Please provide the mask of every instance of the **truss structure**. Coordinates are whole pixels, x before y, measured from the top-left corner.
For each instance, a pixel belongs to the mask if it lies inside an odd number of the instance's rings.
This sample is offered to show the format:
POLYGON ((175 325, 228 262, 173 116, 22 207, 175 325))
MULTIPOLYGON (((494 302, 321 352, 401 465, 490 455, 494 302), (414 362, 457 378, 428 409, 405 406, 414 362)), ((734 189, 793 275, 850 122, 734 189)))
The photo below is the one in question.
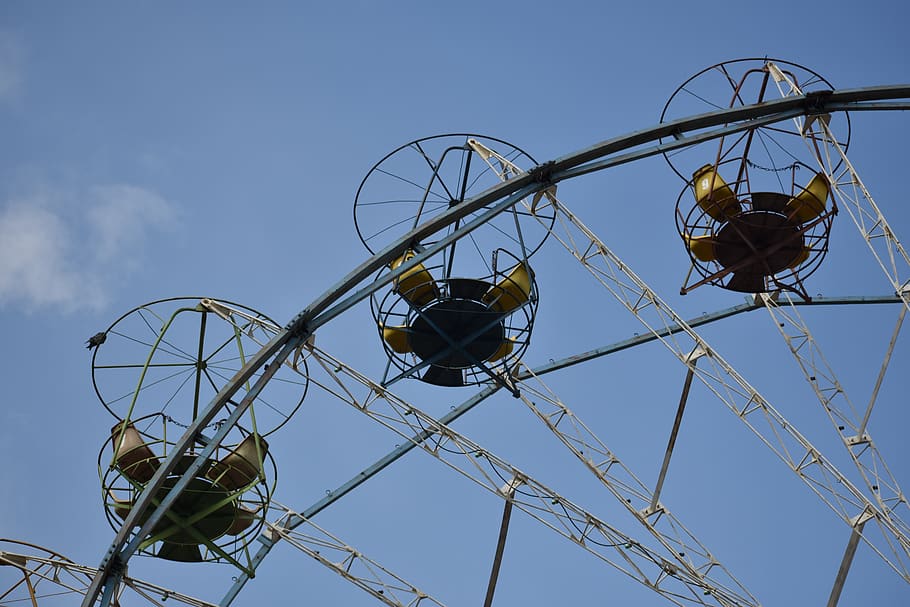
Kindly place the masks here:
MULTIPOLYGON (((805 142, 813 152, 820 168, 827 176, 837 199, 848 212, 895 291, 902 299, 906 307, 910 308, 910 257, 884 216, 847 156, 844 148, 832 132, 829 125, 830 114, 824 112, 816 115, 793 117, 794 121, 805 142)), ((771 61, 767 65, 782 97, 798 96, 804 94, 799 86, 771 61)))
MULTIPOLYGON (((20 570, 23 579, 0 593, 0 606, 9 607, 46 605, 48 601, 61 601, 53 604, 72 604, 72 597, 83 597, 98 569, 77 564, 65 558, 50 552, 46 555, 8 551, 0 551, 0 566, 11 566, 20 570)), ((190 607, 216 607, 212 604, 161 586, 127 576, 123 576, 119 592, 112 600, 113 606, 142 604, 163 607, 175 604, 186 605, 190 607)))
MULTIPOLYGON (((311 357, 329 378, 330 384, 310 376, 311 382, 407 440, 414 441, 414 436, 427 436, 416 445, 441 462, 512 505, 532 518, 600 559, 610 566, 659 594, 675 605, 720 605, 724 606, 757 605, 757 601, 734 580, 735 589, 725 585, 731 579, 717 561, 705 551, 695 558, 708 558, 707 562, 697 564, 678 549, 681 542, 664 536, 652 525, 646 524, 657 542, 634 538, 536 480, 526 473, 394 394, 388 389, 321 349, 310 346, 311 357), (364 387, 369 389, 365 397, 356 396, 364 387)), ((619 498, 626 493, 601 472, 600 477, 619 498)))
MULTIPOLYGON (((522 370, 523 401, 647 531, 647 537, 633 537, 561 495, 459 433, 396 396, 386 388, 313 345, 311 338, 317 329, 497 215, 519 203, 532 215, 546 210, 557 218, 549 233, 648 330, 648 338, 661 342, 694 378, 698 379, 904 580, 910 582, 907 566, 910 549, 906 525, 893 514, 901 502, 900 489, 882 476, 890 494, 872 499, 856 487, 688 324, 555 197, 557 182, 764 124, 805 117, 807 134, 814 126, 825 131, 825 111, 843 111, 859 102, 910 97, 910 86, 877 89, 836 92, 825 98, 794 96, 754 106, 712 112, 610 140, 525 172, 491 151, 486 161, 511 178, 418 226, 350 272, 292 320, 254 354, 179 439, 172 454, 148 484, 153 495, 202 427, 230 402, 234 410, 165 499, 155 504, 147 495, 137 501, 98 569, 86 571, 93 578, 84 593, 83 607, 115 605, 120 587, 126 583, 126 563, 210 454, 282 364, 293 365, 307 355, 329 379, 314 383, 506 502, 675 605, 758 605, 757 601, 673 515, 659 499, 660 489, 648 490, 580 420, 528 370, 522 370), (410 244, 473 215, 477 216, 391 272, 365 285, 384 266, 401 255, 410 244), (878 528, 881 539, 863 531, 866 526, 878 528), (667 144, 651 145, 669 135, 677 139, 667 144), (265 371, 251 383, 259 368, 265 371)), ((305 551, 327 550, 338 555, 323 562, 369 592, 385 596, 387 586, 400 605, 433 600, 321 529, 294 530, 310 520, 289 510, 267 533, 271 542, 284 540, 305 551)), ((910 307, 908 288, 899 275, 910 261, 844 156, 845 173, 830 176, 840 197, 849 186, 859 192, 853 206, 864 211, 857 222, 906 307, 910 307)), ((266 555, 255 555, 252 570, 266 555)), ((235 594, 230 594, 221 605, 229 604, 235 594)))
MULTIPOLYGON (((624 307, 712 392, 827 505, 852 529, 860 529, 869 521, 874 521, 881 532, 881 538, 857 531, 871 548, 906 581, 910 582, 907 560, 910 556, 910 536, 902 522, 893 520, 891 509, 906 500, 897 488, 897 497, 888 497, 888 505, 872 501, 843 474, 789 421, 665 302, 622 260, 556 197, 556 187, 542 191, 529 202, 522 202, 530 214, 546 207, 549 215, 555 209, 558 218, 550 234, 624 307), (694 363, 695 358, 705 358, 706 364, 698 368, 694 363), (675 326, 683 330, 674 333, 675 326)), ((491 150, 491 169, 496 170, 507 163, 513 172, 521 170, 491 150)))
POLYGON ((520 399, 544 424, 556 437, 609 491, 616 499, 670 554, 674 554, 682 566, 691 572, 722 579, 725 585, 734 588, 751 604, 758 605, 758 601, 684 525, 671 513, 667 506, 659 501, 660 489, 650 489, 600 440, 530 368, 524 366, 519 371, 520 376, 528 378, 519 381, 520 399))
MULTIPOLYGON (((910 526, 902 519, 901 514, 906 515, 910 506, 897 481, 874 442, 867 425, 875 399, 874 394, 868 408, 861 417, 846 392, 799 312, 788 298, 783 306, 773 295, 762 294, 761 298, 790 351, 858 470, 865 483, 869 493, 875 500, 880 512, 890 520, 895 529, 900 530, 902 538, 910 537, 910 526)), ((886 353, 879 381, 887 368, 895 341, 893 338, 886 353)), ((907 309, 902 306, 895 336, 907 309)))
POLYGON ((294 547, 390 607, 415 607, 419 605, 432 605, 444 607, 443 603, 435 599, 332 534, 289 508, 273 503, 275 507, 283 511, 277 520, 268 524, 269 540, 275 542, 281 540, 294 547))

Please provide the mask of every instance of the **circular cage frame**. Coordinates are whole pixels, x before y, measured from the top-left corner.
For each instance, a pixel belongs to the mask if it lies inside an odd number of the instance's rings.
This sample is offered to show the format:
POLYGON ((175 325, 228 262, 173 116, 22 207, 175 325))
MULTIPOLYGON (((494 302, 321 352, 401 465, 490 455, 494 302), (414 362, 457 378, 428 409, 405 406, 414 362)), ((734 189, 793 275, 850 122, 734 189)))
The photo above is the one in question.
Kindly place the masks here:
MULTIPOLYGON (((824 144, 809 131, 812 120, 822 120, 831 127, 831 114, 756 126, 734 135, 723 135, 661 154, 672 170, 686 183, 675 204, 676 228, 692 265, 679 292, 685 294, 705 283, 736 292, 759 293, 779 289, 794 292, 807 301, 811 298, 802 282, 815 272, 827 253, 832 221, 838 210, 825 174, 809 168, 824 144), (797 171, 807 169, 823 180, 827 190, 824 202, 797 181, 797 171), (794 212, 795 200, 806 196, 818 213, 794 212), (686 202, 687 192, 695 192, 690 209, 686 202), (699 192, 696 182, 711 183, 699 192), (690 283, 693 270, 700 278, 690 283)), ((807 94, 824 94, 833 90, 831 83, 814 71, 795 63, 769 58, 746 58, 718 63, 697 72, 674 90, 661 112, 660 123, 706 110, 712 111, 768 101, 772 89, 779 85, 781 96, 795 92, 794 85, 807 94)), ((849 113, 839 111, 838 125, 843 127, 840 145, 845 153, 852 135, 849 113)), ((832 170, 837 170, 843 163, 840 159, 832 170)))
MULTIPOLYGON (((269 341, 280 329, 280 325, 264 314, 252 308, 229 301, 205 297, 180 296, 156 300, 137 306, 119 317, 104 331, 101 343, 94 348, 92 360, 92 386, 104 408, 118 421, 142 417, 165 410, 178 393, 186 389, 190 376, 183 372, 195 373, 196 385, 192 397, 193 415, 207 404, 200 392, 200 379, 204 377, 210 385, 208 390, 213 393, 237 371, 248 356, 263 346, 262 340, 269 341), (203 318, 199 332, 199 341, 188 349, 169 343, 164 339, 170 327, 169 322, 185 311, 216 315, 223 321, 233 324, 238 350, 232 358, 218 361, 224 367, 213 372, 217 377, 211 377, 212 358, 226 348, 226 343, 203 356, 203 345, 205 334, 210 328, 203 318), (151 350, 145 360, 117 362, 116 358, 110 365, 104 359, 112 345, 112 336, 123 340, 128 347, 146 346, 151 350), (112 396, 105 393, 113 388, 103 386, 106 380, 101 376, 119 369, 129 372, 136 368, 140 369, 138 383, 132 393, 115 392, 112 396), (140 406, 139 393, 149 388, 161 389, 166 382, 175 386, 174 391, 164 403, 153 398, 151 407, 140 406), (162 323, 155 340, 120 331, 120 327, 132 320, 133 316, 139 316, 141 323, 126 330, 147 327, 151 335, 157 335, 150 319, 162 323), (163 370, 167 368, 178 368, 178 372, 162 371, 163 375, 146 382, 146 371, 156 366, 163 370), (175 307, 168 321, 157 309, 165 307, 175 307), (125 412, 115 404, 129 397, 133 400, 125 412), (159 352, 167 359, 160 364, 153 363, 152 356, 159 352), (242 327, 226 317, 236 316, 248 324, 242 327), (256 349, 245 353, 243 346, 244 338, 256 349), (179 307, 183 302, 197 302, 191 306, 179 307), (261 339, 257 340, 253 333, 258 327, 261 339)), ((306 397, 309 385, 306 359, 301 358, 288 365, 295 373, 295 380, 287 380, 283 383, 298 383, 301 387, 299 397, 289 411, 282 411, 261 396, 257 397, 244 419, 263 437, 270 435, 287 423, 299 409, 306 397), (271 412, 279 417, 274 423, 270 423, 271 412), (256 408, 266 412, 256 416, 256 408)), ((187 418, 182 423, 187 424, 192 418, 187 418)))
MULTIPOLYGON (((705 112, 748 105, 764 101, 765 85, 760 88, 758 100, 746 100, 741 97, 741 90, 746 78, 749 74, 761 72, 770 76, 767 65, 772 64, 781 68, 783 73, 801 87, 804 93, 814 93, 823 94, 834 90, 834 86, 826 79, 815 71, 796 63, 777 59, 752 57, 736 59, 718 63, 701 70, 679 85, 670 96, 661 112, 660 119, 661 124, 686 116, 690 116, 700 113, 691 109, 677 111, 677 106, 684 105, 684 97, 698 100, 698 106, 705 112), (705 82, 712 76, 717 75, 730 87, 731 99, 725 106, 705 96, 714 92, 711 83, 705 82), (705 87, 707 91, 694 90, 697 84, 705 87), (740 79, 736 80, 731 73, 741 73, 740 79)), ((674 161, 681 150, 661 153, 670 168, 685 182, 689 182, 694 170, 709 160, 709 156, 702 156, 702 160, 688 167, 682 167, 678 161, 674 161)), ((803 146, 801 133, 797 130, 788 131, 780 125, 785 123, 777 123, 758 127, 755 132, 792 136, 803 146)), ((848 111, 836 113, 844 119, 843 133, 838 138, 839 146, 847 153, 852 135, 852 127, 848 111)), ((732 146, 728 152, 717 153, 712 163, 716 166, 736 156, 729 155, 736 148, 732 146)), ((684 150, 690 152, 694 149, 704 150, 706 146, 718 146, 713 140, 688 146, 684 150)), ((783 170, 779 167, 768 167, 757 164, 752 167, 772 173, 783 170)), ((831 170, 837 172, 843 161, 838 161, 831 170)), ((662 136, 660 143, 667 143, 671 138, 662 136)))
MULTIPOLYGON (((397 351, 383 335, 386 327, 404 328, 405 333, 412 331, 416 321, 419 325, 433 307, 463 301, 472 306, 472 316, 490 314, 490 323, 481 320, 471 324, 478 339, 482 339, 485 329, 502 327, 501 344, 509 344, 502 356, 492 353, 495 358, 471 361, 471 354, 462 351, 468 359, 462 364, 440 365, 451 371, 461 371, 461 381, 458 386, 478 385, 496 377, 509 376, 529 346, 539 300, 536 277, 527 260, 522 260, 504 249, 494 251, 493 273, 479 278, 438 278, 415 286, 404 292, 395 287, 383 295, 372 294, 370 299, 372 315, 377 327, 380 340, 390 364, 399 371, 399 375, 387 379, 386 383, 390 384, 404 377, 420 378, 414 374, 428 367, 433 366, 446 356, 459 351, 458 342, 467 350, 472 344, 471 333, 466 337, 447 335, 441 328, 433 327, 432 318, 428 323, 434 336, 448 342, 448 346, 433 357, 423 357, 412 349, 406 352, 397 351), (499 285, 510 286, 511 280, 506 273, 522 265, 527 269, 530 282, 526 302, 520 302, 499 285), (413 295, 419 288, 434 292, 433 298, 417 304, 413 295), (497 298, 501 298, 507 311, 497 311, 497 298), (508 268, 503 271, 500 256, 509 258, 508 268), (458 293, 465 288, 474 293, 458 293)), ((381 271, 380 276, 391 270, 387 268, 381 271)), ((439 266, 431 266, 426 270, 431 271, 439 266)))
MULTIPOLYGON (((750 191, 748 179, 735 184, 737 214, 726 215, 722 208, 725 203, 717 202, 712 206, 703 206, 692 196, 696 179, 690 180, 677 197, 675 217, 677 230, 694 270, 702 279, 682 287, 681 293, 685 294, 699 286, 707 284, 734 291, 753 293, 766 292, 778 289, 794 292, 807 301, 811 299, 802 282, 816 271, 827 254, 834 217, 839 211, 832 195, 830 208, 822 201, 818 204, 824 209, 814 218, 804 221, 787 212, 787 204, 802 192, 807 192, 796 181, 795 169, 790 191, 786 194, 750 191), (713 256, 698 255, 692 243, 700 239, 715 246, 725 238, 729 241, 731 236, 751 249, 751 254, 734 264, 727 264, 713 256), (736 271, 750 264, 753 268, 763 266, 763 287, 758 290, 745 290, 736 286, 736 271), (782 264, 767 261, 780 253, 791 258, 782 264), (764 236, 763 244, 757 244, 756 233, 764 236)), ((824 173, 817 173, 815 178, 824 179, 824 173)))
MULTIPOLYGON (((250 453, 243 454, 244 442, 217 446, 204 467, 193 478, 178 500, 139 548, 137 554, 174 560, 230 563, 243 570, 249 570, 249 563, 243 564, 241 555, 247 555, 247 548, 262 531, 277 482, 277 466, 262 436, 244 431, 257 444, 252 448, 261 462, 250 460, 250 453), (170 548, 192 546, 200 549, 198 559, 170 558, 160 552, 167 543, 170 548), (206 542, 205 532, 195 528, 198 523, 215 530, 206 542), (186 514, 172 512, 184 506, 194 512, 186 514), (199 542, 183 541, 187 535, 199 538, 199 542), (230 521, 224 521, 228 513, 233 517, 230 521), (196 511, 202 505, 202 514, 196 511)), ((114 425, 111 434, 102 445, 97 462, 105 514, 108 522, 115 531, 121 528, 126 517, 158 467, 169 455, 183 431, 182 425, 177 424, 179 431, 168 432, 175 424, 167 415, 156 413, 134 420, 125 426, 123 421, 114 425), (133 435, 142 445, 131 444, 121 455, 120 450, 128 444, 125 430, 131 426, 137 433, 133 435), (152 431, 153 426, 160 428, 160 432, 152 431)), ((188 452, 183 455, 180 463, 165 479, 160 491, 166 493, 196 458, 195 452, 188 452)), ((201 436, 195 444, 200 448, 206 445, 201 436)))
MULTIPOLYGON (((423 218, 430 218, 489 187, 500 184, 502 180, 537 166, 537 161, 522 149, 502 139, 471 133, 446 133, 413 140, 391 151, 369 169, 356 191, 353 210, 354 226, 359 238, 369 252, 374 254, 422 222, 423 218), (402 205, 418 203, 417 213, 402 212, 392 221, 369 234, 367 224, 373 221, 368 215, 368 208, 377 207, 390 211, 402 205), (373 188, 385 194, 382 184, 377 184, 381 177, 391 179, 395 189, 412 187, 424 190, 420 199, 401 198, 373 200, 373 188), (440 175, 448 153, 460 150, 464 152, 454 184, 445 184, 445 177, 440 175), (471 159, 475 155, 486 162, 500 165, 496 174, 489 164, 469 181, 471 159), (424 147, 442 148, 440 159, 432 158, 424 147), (438 181, 445 192, 434 191, 432 185, 438 181), (430 177, 427 184, 417 181, 418 177, 430 177), (430 202, 433 208, 425 208, 430 202), (396 163, 403 163, 399 169, 396 163), (410 156, 409 151, 417 154, 410 156)), ((539 250, 549 235, 549 230, 537 227, 542 223, 551 229, 556 219, 555 212, 549 215, 520 211, 520 203, 500 216, 501 225, 489 222, 478 230, 493 229, 497 238, 508 235, 512 223, 517 227, 517 236, 510 236, 522 251, 520 256, 528 259, 539 250), (532 240, 530 236, 535 232, 539 233, 532 240), (522 224, 521 219, 526 216, 527 220, 522 224)), ((472 215, 482 215, 488 207, 484 207, 472 215)), ((446 229, 457 229, 457 224, 446 229)))

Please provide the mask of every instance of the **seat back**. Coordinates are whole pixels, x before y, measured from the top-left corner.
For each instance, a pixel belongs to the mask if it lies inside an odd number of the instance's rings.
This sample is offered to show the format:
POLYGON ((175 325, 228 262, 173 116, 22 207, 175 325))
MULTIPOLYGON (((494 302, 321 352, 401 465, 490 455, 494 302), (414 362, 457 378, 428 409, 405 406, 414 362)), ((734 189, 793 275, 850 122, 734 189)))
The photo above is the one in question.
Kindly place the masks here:
POLYGON ((382 336, 384 340, 394 352, 401 354, 405 354, 412 351, 408 338, 408 327, 405 325, 396 325, 394 326, 381 326, 382 336))
POLYGON ((514 338, 506 337, 500 344, 495 352, 486 359, 486 362, 492 363, 504 358, 513 352, 516 341, 514 338))
POLYGON ((234 517, 229 528, 225 532, 226 535, 233 536, 238 536, 248 529, 256 521, 256 512, 248 509, 238 504, 235 504, 234 517))
POLYGON ((526 263, 519 263, 506 274, 501 280, 491 287, 483 297, 483 301, 495 311, 506 314, 513 311, 529 301, 532 287, 532 275, 526 263))
POLYGON ((787 268, 791 269, 795 268, 800 265, 808 259, 810 255, 811 251, 809 247, 803 246, 797 253, 792 261, 788 264, 787 268))
POLYGON ((141 484, 147 483, 155 473, 161 462, 151 449, 145 442, 139 432, 131 422, 125 421, 118 423, 112 427, 111 432, 114 451, 114 462, 126 478, 141 484))
MULTIPOLYGON (((438 288, 430 272, 421 264, 417 264, 397 278, 393 285, 393 289, 406 299, 416 306, 423 306, 438 298, 439 294, 438 288)), ((401 256, 390 262, 390 269, 395 270, 401 265, 415 256, 414 251, 408 250, 401 256)))
POLYGON ((799 223, 805 223, 814 219, 823 213, 826 207, 826 203, 830 193, 830 188, 828 180, 824 173, 818 172, 810 181, 804 189, 787 203, 785 211, 792 221, 799 223))
POLYGON ((226 489, 234 491, 251 485, 259 479, 263 461, 268 449, 268 445, 264 438, 256 434, 250 434, 226 456, 212 465, 206 476, 211 480, 226 489))
POLYGON ((708 164, 697 170, 693 175, 694 194, 697 203, 709 216, 718 221, 722 221, 740 212, 741 207, 732 189, 715 170, 713 165, 708 164))
POLYGON ((714 261, 716 257, 714 242, 711 235, 693 236, 684 233, 683 237, 688 248, 696 259, 705 262, 714 261))
MULTIPOLYGON (((107 491, 109 503, 112 505, 115 515, 122 520, 125 520, 131 511, 133 504, 130 500, 119 499, 111 490, 107 491)), ((141 523, 138 519, 135 524, 140 525, 141 523)))

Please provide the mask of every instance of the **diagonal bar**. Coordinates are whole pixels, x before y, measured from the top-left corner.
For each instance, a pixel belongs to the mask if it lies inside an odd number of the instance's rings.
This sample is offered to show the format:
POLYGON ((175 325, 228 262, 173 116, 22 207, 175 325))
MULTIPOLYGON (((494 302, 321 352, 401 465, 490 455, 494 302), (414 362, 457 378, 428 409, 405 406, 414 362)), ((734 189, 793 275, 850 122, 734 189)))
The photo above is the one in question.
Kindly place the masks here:
MULTIPOLYGON (((910 574, 906 561, 910 555, 910 535, 891 519, 889 511, 872 502, 857 488, 816 448, 667 304, 556 197, 555 186, 538 193, 530 203, 521 201, 532 215, 539 209, 555 209, 558 221, 551 228, 541 220, 541 225, 589 271, 599 283, 625 307, 723 402, 829 506, 852 528, 857 517, 873 516, 888 547, 880 546, 866 535, 862 537, 884 561, 910 583, 910 574), (707 370, 689 365, 690 357, 697 352, 703 352, 710 366, 707 370), (672 332, 673 327, 680 327, 682 331, 672 332)), ((501 162, 510 162, 489 149, 487 154, 501 162)), ((521 169, 512 165, 517 174, 521 169)))
POLYGON ((281 516, 274 522, 268 524, 268 530, 272 541, 283 540, 390 607, 414 607, 420 603, 444 607, 443 603, 425 593, 321 527, 290 509, 272 502, 272 506, 283 510, 281 516))
POLYGON ((910 527, 901 517, 910 506, 898 483, 877 447, 844 389, 797 309, 791 305, 783 307, 770 295, 762 293, 761 298, 772 320, 783 338, 863 479, 870 494, 875 500, 881 513, 905 537, 910 537, 910 527))
POLYGON ((371 380, 320 349, 312 347, 311 354, 331 380, 331 384, 318 382, 311 374, 311 382, 408 440, 422 432, 430 435, 417 446, 453 469, 501 498, 512 502, 513 506, 594 555, 612 567, 658 593, 675 605, 752 605, 756 603, 727 588, 711 577, 711 571, 703 572, 678 564, 678 556, 658 543, 648 545, 631 537, 545 486, 517 468, 393 394, 385 387, 371 380), (516 479, 521 486, 512 493, 502 487, 510 479, 516 479), (363 398, 354 398, 355 390, 366 386, 370 394, 363 398))
POLYGON ((548 194, 548 202, 559 209, 559 233, 554 226, 554 236, 595 278, 610 293, 674 354, 681 363, 687 366, 687 358, 698 349, 705 352, 706 366, 694 368, 696 375, 727 407, 846 523, 852 527, 854 517, 867 513, 873 517, 887 541, 888 547, 882 547, 865 535, 865 542, 905 580, 910 581, 906 560, 910 550, 910 540, 882 509, 868 499, 779 412, 697 333, 553 195, 548 194), (669 327, 682 327, 680 332, 670 333, 669 327))
POLYGON ((519 398, 573 454, 583 463, 617 500, 657 541, 684 568, 697 577, 704 577, 710 572, 716 581, 721 580, 726 587, 735 588, 742 602, 757 605, 758 601, 682 523, 658 499, 658 491, 651 491, 559 398, 543 381, 528 368, 519 369, 519 375, 528 378, 518 382, 522 390, 519 398))
MULTIPOLYGON (((849 159, 844 148, 837 140, 822 112, 812 115, 794 118, 804 140, 828 178, 834 194, 848 212, 895 291, 902 299, 906 307, 910 308, 910 257, 874 200, 849 159)), ((768 62, 767 66, 777 85, 782 98, 803 96, 802 89, 772 62, 768 62)))

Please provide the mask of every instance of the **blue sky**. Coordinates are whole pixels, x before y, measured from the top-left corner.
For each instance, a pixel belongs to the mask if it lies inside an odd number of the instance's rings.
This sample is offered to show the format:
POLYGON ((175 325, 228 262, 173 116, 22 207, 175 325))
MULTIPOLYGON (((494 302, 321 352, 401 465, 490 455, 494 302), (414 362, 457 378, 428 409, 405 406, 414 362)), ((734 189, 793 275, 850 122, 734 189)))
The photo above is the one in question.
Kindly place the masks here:
MULTIPOLYGON (((368 256, 353 227, 352 206, 360 180, 384 155, 411 140, 443 133, 472 132, 507 140, 542 162, 657 122, 666 101, 681 82, 709 65, 742 57, 774 57, 809 66, 841 89, 909 81, 906 6, 874 0, 858 9, 843 2, 820 6, 777 1, 740 7, 720 2, 622 4, 342 2, 313 6, 283 1, 255 7, 232 3, 5 2, 0 7, 0 327, 5 338, 0 443, 6 497, 0 507, 0 536, 41 544, 89 566, 98 563, 114 534, 102 512, 96 459, 113 420, 94 395, 85 340, 140 303, 173 296, 209 296, 246 304, 284 323, 368 256)), ((826 599, 850 531, 703 387, 695 388, 664 495, 667 505, 765 605, 820 604, 826 599)), ((320 515, 316 522, 448 605, 477 604, 483 599, 502 503, 416 451, 320 515)), ((685 184, 659 158, 566 182, 559 196, 685 318, 739 304, 743 296, 707 287, 678 296, 688 263, 673 226, 673 204, 685 184)), ((547 378, 569 406, 648 484, 655 479, 685 371, 669 354, 655 343, 547 378)), ((323 396, 310 398, 271 444, 279 471, 276 499, 301 511, 401 441, 348 407, 323 396)), ((662 600, 533 521, 515 514, 497 593, 497 604, 614 603, 656 605, 662 600)), ((632 336, 642 329, 550 242, 536 263, 542 305, 526 361, 532 366, 632 336)), ((705 329, 706 338, 852 479, 857 475, 765 311, 757 311, 705 329)), ((459 421, 455 428, 594 512, 609 511, 608 496, 517 401, 503 394, 459 421)), ((898 314, 895 306, 848 306, 806 312, 823 352, 859 409, 867 402, 898 314)), ((851 159, 899 237, 910 233, 903 181, 909 120, 905 114, 878 112, 852 116, 851 159)), ((278 546, 235 604, 376 604, 373 599, 288 546, 278 546)), ((808 285, 811 294, 886 295, 890 288, 844 212, 835 221, 830 254, 808 285)), ((869 427, 898 480, 910 483, 905 433, 908 356, 905 328, 869 427)), ((385 361, 367 305, 358 306, 319 331, 318 344, 357 367, 379 376, 385 361)), ((860 547, 841 605, 902 605, 910 599, 907 585, 865 546, 860 547)), ((223 565, 174 566, 137 557, 129 573, 217 603, 236 573, 223 565)), ((401 392, 438 416, 471 394, 402 383, 401 392)), ((626 520, 619 524, 632 535, 642 532, 626 520)))

